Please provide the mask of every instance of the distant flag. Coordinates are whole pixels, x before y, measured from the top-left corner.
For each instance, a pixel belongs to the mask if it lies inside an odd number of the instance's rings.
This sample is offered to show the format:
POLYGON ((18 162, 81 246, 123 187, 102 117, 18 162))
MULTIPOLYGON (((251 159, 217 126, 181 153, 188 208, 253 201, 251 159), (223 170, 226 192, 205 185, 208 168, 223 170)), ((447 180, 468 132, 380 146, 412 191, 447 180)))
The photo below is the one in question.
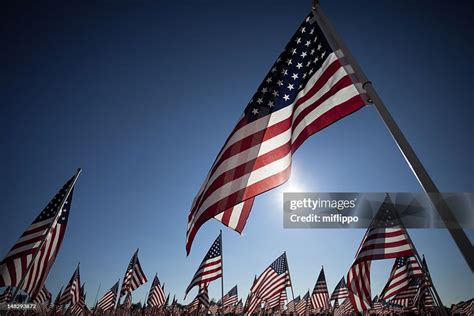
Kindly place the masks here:
POLYGON ((334 315, 334 316, 351 315, 353 314, 354 310, 350 300, 348 299, 347 299, 337 308, 335 308, 334 315))
POLYGON ((311 296, 311 302, 313 309, 327 310, 330 307, 329 302, 329 295, 328 291, 325 277, 324 270, 322 267, 311 296))
POLYGON ((79 299, 76 303, 71 306, 70 311, 72 315, 83 315, 86 308, 85 300, 86 298, 85 288, 85 284, 84 283, 80 289, 80 295, 79 299))
POLYGON ((236 306, 235 311, 234 313, 237 314, 242 314, 244 310, 244 306, 243 305, 242 300, 239 300, 236 306))
MULTIPOLYGON (((165 307, 169 305, 169 301, 170 293, 168 293, 168 294, 165 301, 164 306, 165 307)), ((164 289, 164 286, 163 287, 164 289)))
POLYGON ((45 286, 43 286, 43 287, 36 297, 31 301, 34 303, 50 303, 52 299, 52 294, 47 290, 45 286))
POLYGON ((81 294, 80 293, 80 280, 79 263, 69 282, 63 292, 61 297, 59 301, 59 305, 63 305, 69 303, 73 306, 79 299, 81 294))
POLYGON ((339 303, 337 297, 334 302, 334 306, 333 307, 334 309, 339 307, 339 303))
POLYGON ((143 284, 147 282, 147 279, 142 269, 138 256, 138 248, 130 260, 130 261, 124 276, 120 293, 120 297, 127 294, 132 292, 143 284))
POLYGON ((414 305, 414 299, 417 294, 420 293, 419 290, 420 285, 422 282, 422 278, 413 278, 415 279, 411 279, 408 285, 404 290, 400 292, 391 299, 390 302, 394 304, 400 305, 405 307, 409 307, 414 305))
POLYGON ((26 230, 0 263, 0 287, 12 286, 18 289, 22 289, 34 300, 42 288, 58 254, 60 248, 64 237, 70 211, 74 185, 81 171, 80 168, 77 173, 69 180, 65 184, 38 216, 26 230))
POLYGON ((185 297, 191 289, 195 286, 201 287, 208 283, 221 277, 222 277, 222 231, 214 242, 201 263, 189 285, 186 290, 185 297))
POLYGON ((150 289, 147 301, 147 306, 152 307, 160 307, 164 305, 165 305, 165 294, 163 289, 160 284, 160 282, 157 276, 155 274, 155 276, 150 289))
POLYGON ((131 308, 132 304, 132 296, 131 292, 127 292, 124 302, 120 305, 121 309, 129 310, 131 308))
POLYGON ((333 300, 344 299, 348 297, 348 292, 344 277, 342 277, 342 278, 339 282, 331 295, 330 301, 331 300, 333 300))
POLYGON ((54 311, 55 313, 59 313, 62 309, 62 304, 60 304, 60 300, 62 296, 62 293, 63 287, 61 287, 55 299, 54 304, 54 311))
POLYGON ((286 255, 286 253, 284 253, 279 257, 258 277, 256 281, 253 285, 251 289, 252 295, 257 297, 264 301, 270 300, 275 297, 280 295, 280 294, 286 287, 291 285, 290 277, 286 255))
POLYGON ((236 285, 223 297, 222 302, 222 306, 223 308, 227 308, 228 306, 232 306, 236 304, 238 300, 238 294, 237 285, 236 285))
POLYGON ((295 308, 296 310, 296 314, 299 315, 305 315, 308 309, 308 306, 310 297, 309 290, 297 304, 295 308))
POLYGON ((394 207, 388 195, 377 212, 362 241, 356 254, 355 259, 347 275, 347 286, 350 300, 355 311, 360 312, 367 310, 371 307, 370 274, 370 266, 372 260, 376 260, 394 258, 414 255, 414 250, 411 244, 407 233, 397 215, 394 207))
POLYGON ((287 313, 296 313, 296 307, 300 300, 301 300, 300 296, 298 296, 295 298, 287 304, 287 313))
POLYGON ((284 309, 285 303, 287 300, 288 299, 287 294, 286 287, 285 290, 284 288, 280 294, 279 301, 279 307, 280 311, 283 311, 284 309))
POLYGON ((200 286, 199 292, 197 297, 202 308, 203 306, 205 309, 209 308, 210 304, 209 300, 208 289, 209 283, 206 283, 208 284, 204 284, 201 288, 200 286))
POLYGON ((236 231, 242 231, 249 215, 254 198, 261 193, 274 188, 288 180, 290 174, 292 155, 308 137, 344 117, 363 107, 365 103, 361 96, 360 90, 351 79, 350 70, 344 67, 342 53, 332 48, 318 25, 309 21, 313 18, 311 13, 296 32, 259 87, 222 148, 194 200, 188 218, 186 248, 189 253, 193 239, 201 226, 211 218, 215 218, 236 231))
POLYGON ((0 296, 0 303, 7 303, 12 301, 13 297, 12 298, 13 288, 10 286, 9 286, 5 288, 3 293, 0 296))
POLYGON ((119 284, 118 280, 112 287, 109 291, 106 292, 98 302, 97 305, 97 309, 99 310, 106 311, 110 310, 114 308, 116 303, 119 284))
POLYGON ((420 267, 415 257, 413 256, 407 257, 400 257, 395 260, 389 279, 382 292, 379 299, 387 300, 391 298, 402 291, 408 286, 410 279, 417 277, 419 277, 423 275, 420 267))

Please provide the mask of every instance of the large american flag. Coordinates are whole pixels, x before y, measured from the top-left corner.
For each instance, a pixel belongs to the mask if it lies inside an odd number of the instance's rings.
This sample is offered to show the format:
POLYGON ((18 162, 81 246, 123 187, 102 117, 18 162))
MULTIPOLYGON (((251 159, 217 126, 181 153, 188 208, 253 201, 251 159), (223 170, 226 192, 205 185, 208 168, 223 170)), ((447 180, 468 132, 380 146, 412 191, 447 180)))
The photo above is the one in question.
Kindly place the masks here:
POLYGON ((119 284, 119 280, 118 282, 114 284, 110 290, 106 292, 98 302, 96 308, 97 310, 106 311, 107 311, 114 308, 116 303, 117 296, 119 284))
POLYGON ((81 295, 81 290, 79 265, 78 265, 69 282, 63 292, 59 301, 59 305, 63 305, 69 303, 73 305, 78 301, 81 295))
POLYGON ((382 292, 379 299, 387 300, 391 298, 402 291, 408 286, 410 279, 417 277, 419 277, 423 275, 421 268, 414 256, 407 257, 400 257, 395 260, 389 279, 382 292))
POLYGON ((287 287, 291 285, 290 275, 287 262, 286 253, 284 253, 279 257, 258 277, 256 281, 251 288, 252 295, 264 301, 268 301, 277 296, 287 287))
POLYGON ((147 279, 143 271, 140 263, 138 257, 138 248, 130 260, 130 261, 124 276, 120 293, 120 297, 127 294, 132 292, 143 284, 147 282, 147 279))
POLYGON ((21 236, 6 255, 0 263, 0 287, 11 286, 22 289, 34 300, 43 287, 50 270, 56 258, 62 243, 67 225, 72 198, 74 185, 80 173, 80 168, 77 173, 69 180, 65 184, 21 236))
POLYGON ((344 277, 342 277, 342 278, 339 282, 331 295, 330 300, 333 300, 344 299, 348 297, 348 292, 345 281, 344 277))
POLYGON ((208 283, 221 277, 222 277, 222 259, 221 255, 222 245, 222 232, 214 242, 201 263, 189 285, 186 290, 186 296, 195 285, 201 287, 208 283))
POLYGON ((147 305, 150 307, 160 307, 164 305, 166 301, 165 295, 163 287, 161 287, 160 282, 156 274, 155 276, 150 289, 147 301, 147 305))
POLYGON ((325 277, 324 270, 322 267, 311 296, 311 302, 313 309, 320 309, 324 310, 329 309, 330 305, 329 304, 329 295, 328 291, 325 277))
POLYGON ((311 13, 298 29, 276 61, 252 98, 223 146, 193 202, 188 218, 186 249, 189 254, 194 237, 201 226, 208 220, 215 217, 224 224, 240 232, 243 228, 250 212, 254 197, 283 183, 290 177, 292 155, 308 137, 364 106, 360 91, 352 81, 350 68, 343 65, 341 52, 331 47, 316 22, 311 22, 311 13))

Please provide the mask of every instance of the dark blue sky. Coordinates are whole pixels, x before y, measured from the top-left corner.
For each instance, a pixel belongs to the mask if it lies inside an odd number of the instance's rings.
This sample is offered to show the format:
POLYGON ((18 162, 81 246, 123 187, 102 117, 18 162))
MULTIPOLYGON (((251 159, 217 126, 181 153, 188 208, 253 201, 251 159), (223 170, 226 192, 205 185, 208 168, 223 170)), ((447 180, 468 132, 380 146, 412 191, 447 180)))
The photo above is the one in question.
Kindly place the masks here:
MULTIPOLYGON (((100 296, 122 275, 134 250, 139 246, 142 265, 150 280, 156 271, 169 292, 180 298, 199 263, 221 227, 216 222, 206 224, 197 235, 190 257, 186 258, 184 247, 186 220, 190 204, 222 144, 264 76, 310 8, 310 1, 145 1, 43 2, 27 1, 2 3, 1 114, 1 205, 0 256, 4 255, 24 230, 77 167, 84 169, 76 188, 64 245, 46 283, 54 295, 68 280, 79 260, 91 305, 101 282, 100 296)), ((379 93, 441 191, 474 191, 472 155, 473 56, 472 2, 398 1, 322 1, 323 7, 379 93)), ((291 182, 258 198, 243 237, 224 228, 225 291, 238 284, 241 297, 246 295, 254 274, 261 273, 283 250, 287 250, 296 296, 313 287, 322 264, 325 268, 330 291, 348 270, 364 230, 284 230, 282 220, 282 192, 286 190, 326 191, 421 191, 419 186, 374 109, 369 106, 312 137, 295 153, 291 182)), ((410 230, 420 253, 425 253, 436 285, 446 305, 473 296, 473 276, 445 230, 410 230)), ((378 294, 387 278, 392 261, 373 263, 373 295, 378 294)), ((134 293, 134 302, 143 299, 149 284, 134 293)), ((210 296, 220 296, 220 285, 210 285, 210 296)))

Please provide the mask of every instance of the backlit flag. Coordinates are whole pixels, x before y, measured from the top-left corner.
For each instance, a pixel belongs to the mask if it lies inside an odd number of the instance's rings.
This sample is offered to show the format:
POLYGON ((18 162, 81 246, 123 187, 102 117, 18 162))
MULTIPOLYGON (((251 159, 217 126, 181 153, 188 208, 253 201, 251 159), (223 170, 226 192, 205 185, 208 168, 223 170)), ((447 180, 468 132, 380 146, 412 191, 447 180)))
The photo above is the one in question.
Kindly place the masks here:
POLYGON ((112 309, 115 307, 117 296, 119 284, 119 280, 110 290, 106 292, 98 302, 97 304, 97 308, 98 310, 107 311, 112 309))
POLYGON ((56 297, 53 306, 54 304, 54 308, 53 309, 56 314, 58 314, 60 313, 62 309, 62 305, 60 304, 60 300, 62 296, 63 287, 62 286, 58 293, 56 297))
POLYGON ((280 294, 286 287, 291 285, 291 283, 288 266, 287 262, 286 253, 284 253, 272 263, 257 279, 251 288, 252 295, 257 297, 264 301, 268 301, 275 297, 280 295, 280 294))
POLYGON ((147 279, 143 271, 140 263, 138 257, 138 248, 130 260, 130 261, 124 276, 120 293, 120 297, 127 294, 132 292, 143 284, 147 282, 147 279))
POLYGON ((64 290, 61 297, 59 301, 59 305, 63 305, 69 303, 73 306, 79 300, 81 293, 80 286, 80 278, 79 265, 78 265, 70 280, 68 284, 64 290))
POLYGON ((334 316, 351 315, 353 314, 354 310, 352 306, 351 301, 348 299, 347 299, 337 308, 335 308, 334 315, 334 316))
POLYGON ((414 256, 408 257, 400 257, 395 260, 389 279, 382 292, 379 299, 387 300, 391 298, 405 289, 408 285, 411 278, 419 277, 423 275, 419 264, 414 256))
POLYGON ((330 305, 329 304, 329 295, 328 291, 325 277, 324 270, 322 267, 311 296, 311 302, 313 309, 320 309, 324 310, 329 309, 330 305))
POLYGON ((402 291, 393 297, 390 302, 394 304, 397 304, 405 307, 409 307, 413 305, 414 305, 414 300, 415 296, 419 293, 420 285, 422 282, 422 278, 415 278, 410 280, 408 287, 407 287, 402 291))
POLYGON ((80 296, 78 300, 75 304, 70 307, 70 311, 72 315, 83 315, 85 311, 86 307, 85 301, 86 297, 85 289, 85 285, 84 283, 80 289, 80 296))
POLYGON ((186 248, 189 253, 193 239, 201 226, 210 219, 215 217, 224 224, 241 233, 251 209, 254 197, 287 181, 290 175, 292 155, 308 137, 364 106, 360 91, 351 78, 351 70, 342 64, 343 57, 339 50, 331 47, 316 22, 311 24, 312 12, 298 29, 274 64, 248 104, 217 157, 193 202, 188 218, 186 248))
POLYGON ((34 299, 42 289, 51 268, 56 258, 62 243, 67 225, 72 198, 74 186, 80 171, 80 169, 59 191, 33 222, 20 237, 0 263, 0 287, 12 286, 24 290, 30 297, 34 299))
POLYGON ((121 310, 122 309, 129 310, 131 308, 132 304, 132 296, 131 292, 127 292, 124 302, 120 305, 121 310))
POLYGON ((244 310, 244 306, 243 305, 242 300, 239 300, 236 306, 234 313, 237 314, 242 314, 244 310))
POLYGON ((222 247, 222 232, 214 242, 201 263, 192 280, 186 290, 185 297, 194 286, 201 287, 208 283, 221 277, 222 277, 222 259, 221 255, 222 247))
POLYGON ((371 261, 364 261, 362 262, 354 263, 351 267, 348 273, 347 277, 348 299, 351 303, 354 310, 360 312, 370 309, 371 305, 371 299, 370 276, 370 269, 371 261))
POLYGON ((287 308, 286 312, 289 313, 295 313, 296 311, 296 307, 300 300, 300 296, 298 296, 295 298, 287 304, 287 308))
POLYGON ((342 278, 339 282, 331 295, 331 296, 330 300, 334 300, 343 299, 348 297, 348 292, 345 281, 344 277, 342 277, 342 278))
POLYGON ((160 307, 164 305, 166 301, 165 296, 164 289, 161 287, 160 282, 157 276, 155 275, 154 279, 151 286, 148 297, 147 304, 150 307, 160 307))
POLYGON ((238 301, 238 294, 237 285, 236 285, 223 297, 222 302, 223 302, 222 305, 223 308, 227 308, 228 306, 232 306, 236 304, 238 301))
POLYGON ((36 297, 31 301, 34 303, 50 303, 52 299, 52 294, 47 290, 45 286, 43 286, 43 287, 36 297))
POLYGON ((199 302, 200 305, 206 309, 209 308, 210 303, 209 300, 208 289, 209 283, 207 283, 200 287, 199 292, 197 298, 199 302))

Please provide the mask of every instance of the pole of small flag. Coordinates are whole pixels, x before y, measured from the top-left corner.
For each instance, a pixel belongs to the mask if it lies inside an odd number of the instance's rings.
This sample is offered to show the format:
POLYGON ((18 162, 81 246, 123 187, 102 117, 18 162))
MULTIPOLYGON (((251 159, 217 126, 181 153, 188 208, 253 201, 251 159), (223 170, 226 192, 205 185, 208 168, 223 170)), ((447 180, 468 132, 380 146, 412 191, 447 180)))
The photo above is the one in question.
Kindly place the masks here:
POLYGON ((291 277, 289 266, 288 260, 287 258, 286 251, 284 251, 284 253, 286 261, 288 274, 290 281, 291 292, 292 296, 293 306, 295 306, 294 303, 295 303, 294 301, 295 297, 294 296, 293 283, 291 277))
MULTIPOLYGON (((313 12, 316 20, 330 42, 332 40, 343 53, 345 59, 350 63, 359 82, 362 83, 362 88, 366 91, 368 98, 368 102, 373 104, 400 150, 409 166, 425 192, 430 193, 439 193, 438 189, 398 126, 374 88, 371 81, 367 77, 338 34, 333 26, 320 7, 318 0, 313 0, 313 12)), ((445 223, 448 230, 469 266, 472 272, 474 270, 474 249, 469 239, 446 202, 443 198, 438 199, 434 196, 428 194, 434 206, 445 223)))
POLYGON ((97 291, 96 294, 94 301, 94 302, 93 306, 95 307, 97 303, 98 295, 101 287, 101 283, 100 283, 97 291))
MULTIPOLYGON (((224 276, 223 267, 223 251, 222 234, 222 230, 220 230, 220 244, 221 262, 221 309, 223 309, 223 304, 224 290, 224 283, 223 274, 224 276)), ((223 310, 221 311, 223 314, 223 310)))
MULTIPOLYGON (((12 296, 14 301, 16 299, 20 289, 23 285, 26 279, 26 277, 33 266, 36 258, 40 252, 41 249, 48 238, 44 238, 41 242, 39 246, 37 247, 36 251, 32 257, 30 263, 22 277, 12 296)), ((73 180, 73 181, 67 193, 62 199, 58 213, 55 218, 56 221, 61 214, 61 211, 69 195, 74 187, 78 177, 82 171, 82 169, 78 168, 73 180)), ((46 232, 46 236, 50 234, 52 228, 52 224, 47 230, 46 232)))

